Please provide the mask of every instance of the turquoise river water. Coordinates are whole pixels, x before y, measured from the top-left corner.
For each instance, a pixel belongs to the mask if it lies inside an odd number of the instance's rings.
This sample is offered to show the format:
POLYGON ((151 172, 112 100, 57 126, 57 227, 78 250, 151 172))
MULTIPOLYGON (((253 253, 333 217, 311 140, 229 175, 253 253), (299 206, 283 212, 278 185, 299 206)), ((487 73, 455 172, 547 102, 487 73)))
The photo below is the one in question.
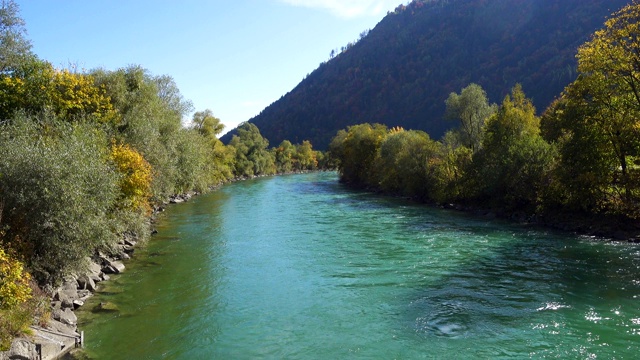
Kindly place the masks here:
POLYGON ((81 328, 86 334, 86 352, 93 359, 519 359, 523 358, 600 359, 631 359, 640 357, 640 247, 624 243, 614 243, 466 215, 348 189, 338 183, 336 173, 317 173, 266 178, 234 183, 184 204, 169 207, 157 223, 158 234, 127 263, 127 272, 104 284, 80 314, 81 328), (88 310, 105 300, 117 305, 119 312, 95 314, 88 310))

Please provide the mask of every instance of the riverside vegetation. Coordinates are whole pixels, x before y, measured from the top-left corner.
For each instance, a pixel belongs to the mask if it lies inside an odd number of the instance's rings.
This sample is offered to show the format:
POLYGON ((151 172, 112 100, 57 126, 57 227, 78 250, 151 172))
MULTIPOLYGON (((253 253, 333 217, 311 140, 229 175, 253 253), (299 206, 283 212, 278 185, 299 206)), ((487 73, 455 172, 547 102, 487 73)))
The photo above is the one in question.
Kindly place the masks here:
POLYGON ((149 215, 170 196, 188 191, 205 191, 222 183, 238 178, 317 169, 327 165, 321 152, 314 151, 309 141, 295 145, 285 140, 277 147, 269 149, 268 142, 253 124, 243 124, 228 146, 216 139, 224 127, 210 110, 195 112, 189 125, 183 127, 182 120, 193 111, 191 103, 183 98, 171 77, 153 75, 139 65, 113 70, 97 69, 88 71, 58 69, 33 54, 17 4, 10 0, 0 5, 0 190, 0 350, 7 350, 14 337, 28 332, 31 323, 46 323, 51 314, 48 300, 65 276, 83 271, 90 265, 88 260, 99 253, 107 256, 118 253, 117 244, 125 237, 144 241, 149 235, 149 215))

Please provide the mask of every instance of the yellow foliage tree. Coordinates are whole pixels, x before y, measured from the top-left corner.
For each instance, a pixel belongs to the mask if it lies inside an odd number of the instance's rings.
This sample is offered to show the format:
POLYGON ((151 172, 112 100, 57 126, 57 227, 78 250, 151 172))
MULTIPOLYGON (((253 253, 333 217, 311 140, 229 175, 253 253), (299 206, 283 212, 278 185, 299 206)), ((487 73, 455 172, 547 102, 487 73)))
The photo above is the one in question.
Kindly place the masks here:
POLYGON ((126 144, 116 144, 114 143, 111 148, 111 157, 118 171, 122 176, 120 183, 121 192, 124 199, 124 206, 133 209, 140 209, 149 210, 149 205, 148 201, 151 195, 152 167, 144 158, 140 153, 126 144))
POLYGON ((105 93, 104 89, 96 86, 95 81, 92 76, 83 74, 72 73, 67 70, 55 70, 53 74, 50 92, 51 101, 55 112, 59 115, 66 116, 89 115, 94 116, 104 122, 114 120, 116 115, 109 98, 105 93))
POLYGON ((31 277, 29 273, 25 271, 22 263, 6 254, 4 250, 0 248, 0 309, 11 309, 25 302, 31 298, 31 288, 29 284, 31 277))
POLYGON ((31 60, 10 72, 0 76, 0 119, 10 119, 15 111, 22 110, 29 112, 50 111, 63 118, 72 119, 77 116, 91 115, 102 122, 117 121, 117 114, 104 88, 96 86, 94 78, 89 75, 78 73, 73 73, 67 70, 57 70, 47 62, 36 60, 31 60))

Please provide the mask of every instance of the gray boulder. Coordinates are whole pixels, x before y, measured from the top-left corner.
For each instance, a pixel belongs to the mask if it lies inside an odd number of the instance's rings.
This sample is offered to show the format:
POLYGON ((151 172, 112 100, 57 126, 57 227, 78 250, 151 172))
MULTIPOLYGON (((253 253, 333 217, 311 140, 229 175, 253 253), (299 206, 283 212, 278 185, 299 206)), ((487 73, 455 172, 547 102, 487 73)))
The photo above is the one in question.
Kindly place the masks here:
POLYGON ((54 319, 59 321, 64 324, 75 326, 77 325, 77 317, 73 311, 69 308, 65 308, 64 310, 55 310, 52 312, 52 316, 54 319))
POLYGON ((77 290, 78 284, 76 280, 70 279, 64 283, 61 288, 57 290, 54 296, 54 301, 60 301, 62 308, 73 308, 73 301, 79 298, 77 290))
POLYGON ((0 360, 8 359, 18 359, 22 360, 37 359, 38 355, 36 349, 36 345, 28 340, 23 338, 18 338, 13 340, 10 350, 5 352, 0 352, 0 360))
POLYGON ((96 292, 96 285, 94 280, 88 275, 84 275, 80 277, 79 277, 77 281, 79 290, 88 290, 92 292, 96 292))

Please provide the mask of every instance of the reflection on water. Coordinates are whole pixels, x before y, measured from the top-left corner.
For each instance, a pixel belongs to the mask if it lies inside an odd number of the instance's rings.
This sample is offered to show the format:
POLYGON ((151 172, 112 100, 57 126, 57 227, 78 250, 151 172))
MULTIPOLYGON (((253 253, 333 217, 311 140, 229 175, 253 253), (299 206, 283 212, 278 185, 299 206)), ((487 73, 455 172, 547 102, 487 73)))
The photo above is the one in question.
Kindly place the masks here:
POLYGON ((84 310, 81 327, 86 331, 88 353, 96 359, 210 359, 296 358, 301 359, 350 358, 455 359, 478 358, 634 358, 640 349, 637 337, 640 332, 640 248, 627 244, 615 244, 496 221, 469 217, 463 214, 426 207, 343 188, 331 172, 254 180, 231 184, 214 193, 170 208, 159 222, 159 234, 127 265, 128 271, 107 284, 92 302, 111 301, 121 310, 114 314, 93 314, 84 310))

